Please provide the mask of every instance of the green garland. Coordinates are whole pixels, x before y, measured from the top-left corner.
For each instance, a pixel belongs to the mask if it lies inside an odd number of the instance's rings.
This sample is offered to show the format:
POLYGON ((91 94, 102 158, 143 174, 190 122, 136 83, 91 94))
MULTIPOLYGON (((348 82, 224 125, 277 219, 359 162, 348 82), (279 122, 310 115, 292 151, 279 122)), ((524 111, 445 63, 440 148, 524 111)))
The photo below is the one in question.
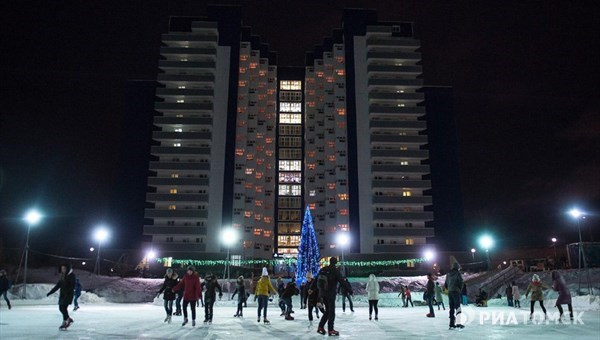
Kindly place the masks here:
MULTIPOLYGON (((391 266, 405 264, 409 262, 416 263, 426 262, 424 258, 416 258, 412 259, 392 260, 368 261, 340 261, 339 264, 350 267, 363 267, 386 266, 391 266)), ((171 266, 176 264, 184 266, 190 265, 199 266, 215 266, 226 265, 228 261, 226 260, 204 260, 182 259, 171 259, 164 257, 166 258, 156 258, 156 263, 168 263, 170 260, 171 266)), ((251 260, 236 260, 235 263, 238 263, 243 266, 248 265, 268 265, 272 266, 284 264, 288 265, 288 266, 296 263, 296 258, 282 258, 280 259, 275 259, 269 260, 265 259, 251 260)))

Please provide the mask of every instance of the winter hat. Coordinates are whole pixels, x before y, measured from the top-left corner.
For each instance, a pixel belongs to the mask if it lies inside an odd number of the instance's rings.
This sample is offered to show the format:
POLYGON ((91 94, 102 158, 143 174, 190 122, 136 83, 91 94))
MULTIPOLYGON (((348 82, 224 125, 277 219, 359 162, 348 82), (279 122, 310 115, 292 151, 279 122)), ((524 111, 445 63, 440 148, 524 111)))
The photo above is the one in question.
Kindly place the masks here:
POLYGON ((166 271, 166 274, 167 276, 171 276, 173 274, 173 270, 172 268, 168 268, 166 271))
POLYGON ((336 265, 338 262, 337 258, 332 256, 331 258, 330 256, 330 262, 329 260, 330 265, 336 265))
POLYGON ((190 265, 190 266, 187 267, 187 270, 190 271, 190 270, 194 272, 195 271, 195 267, 190 265))
POLYGON ((452 270, 453 269, 459 270, 460 268, 460 266, 458 262, 454 262, 452 266, 452 270))
POLYGON ((262 276, 266 276, 270 275, 268 273, 268 271, 266 267, 263 267, 262 270, 262 276))
POLYGON ((538 275, 537 274, 533 274, 532 279, 532 281, 540 281, 540 279, 538 275))
POLYGON ((312 273, 311 272, 307 272, 306 278, 309 279, 313 279, 314 277, 312 273))

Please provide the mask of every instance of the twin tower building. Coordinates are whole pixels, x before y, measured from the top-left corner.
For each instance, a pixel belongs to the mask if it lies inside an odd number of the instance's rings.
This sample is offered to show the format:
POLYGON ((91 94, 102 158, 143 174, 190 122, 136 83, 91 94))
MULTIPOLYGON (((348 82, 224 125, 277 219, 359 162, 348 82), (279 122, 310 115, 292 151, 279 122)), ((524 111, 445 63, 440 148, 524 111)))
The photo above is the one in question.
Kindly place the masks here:
POLYGON ((312 52, 307 53, 305 66, 282 66, 277 64, 277 56, 242 24, 239 7, 208 7, 206 17, 171 17, 168 32, 162 35, 156 95, 152 155, 148 185, 145 236, 160 256, 179 258, 221 258, 227 248, 221 235, 225 228, 234 228, 239 236, 230 247, 233 257, 247 259, 269 259, 275 256, 295 256, 299 244, 304 211, 309 206, 322 256, 338 255, 341 250, 336 240, 340 233, 348 233, 351 242, 343 251, 364 254, 388 253, 392 256, 411 258, 420 253, 429 238, 434 236, 428 141, 424 101, 420 43, 413 35, 413 24, 401 22, 378 22, 376 12, 369 10, 345 10, 342 26, 312 52))

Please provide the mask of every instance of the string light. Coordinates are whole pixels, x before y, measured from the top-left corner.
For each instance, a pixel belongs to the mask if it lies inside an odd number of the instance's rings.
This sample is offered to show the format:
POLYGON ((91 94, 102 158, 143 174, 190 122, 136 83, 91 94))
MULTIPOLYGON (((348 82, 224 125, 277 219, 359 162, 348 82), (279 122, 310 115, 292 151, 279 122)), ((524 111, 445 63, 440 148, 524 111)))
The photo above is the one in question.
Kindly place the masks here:
MULTIPOLYGON (((340 261, 338 264, 351 267, 365 267, 388 266, 392 266, 410 263, 417 263, 426 262, 425 258, 415 258, 411 259, 388 260, 372 261, 340 261)), ((250 260, 237 260, 235 261, 241 265, 269 265, 274 266, 283 264, 290 265, 295 265, 297 261, 295 258, 280 258, 271 260, 264 259, 250 260)), ((215 266, 224 265, 228 262, 225 260, 205 260, 183 259, 171 259, 171 264, 185 266, 189 265, 200 266, 215 266)), ((156 258, 157 263, 168 263, 169 258, 156 258)))

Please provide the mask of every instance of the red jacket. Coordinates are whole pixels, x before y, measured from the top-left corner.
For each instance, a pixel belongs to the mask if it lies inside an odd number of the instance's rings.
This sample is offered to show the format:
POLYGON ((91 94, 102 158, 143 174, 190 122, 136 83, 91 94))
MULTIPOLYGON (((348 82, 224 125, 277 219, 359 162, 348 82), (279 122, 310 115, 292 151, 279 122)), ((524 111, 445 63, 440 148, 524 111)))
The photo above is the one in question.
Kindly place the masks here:
POLYGON ((176 293, 182 286, 184 290, 183 301, 195 301, 201 298, 200 281, 199 275, 196 272, 191 275, 186 273, 181 280, 172 290, 176 293))

